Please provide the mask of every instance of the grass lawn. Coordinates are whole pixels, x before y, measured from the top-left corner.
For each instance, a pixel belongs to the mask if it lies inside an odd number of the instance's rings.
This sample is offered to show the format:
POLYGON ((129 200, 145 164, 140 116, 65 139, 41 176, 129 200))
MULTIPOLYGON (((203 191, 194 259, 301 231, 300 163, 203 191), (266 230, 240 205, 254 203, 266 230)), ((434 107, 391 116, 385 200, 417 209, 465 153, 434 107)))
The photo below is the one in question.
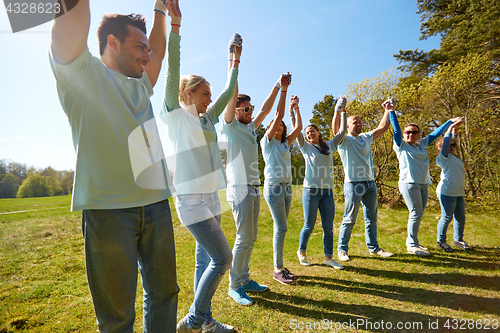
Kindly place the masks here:
MULTIPOLYGON (((319 222, 310 238, 307 254, 312 266, 301 267, 296 257, 299 234, 303 224, 303 218, 300 187, 295 187, 285 246, 285 266, 298 276, 297 284, 290 286, 281 285, 272 279, 272 219, 267 205, 262 197, 258 239, 253 252, 251 263, 252 279, 269 286, 269 291, 250 295, 255 303, 248 307, 239 306, 227 295, 228 279, 224 278, 212 301, 212 311, 215 319, 235 326, 239 332, 437 332, 500 332, 500 230, 498 212, 468 212, 464 239, 476 249, 470 252, 458 251, 450 254, 436 249, 436 228, 440 213, 435 204, 428 208, 424 216, 419 235, 420 243, 430 248, 432 257, 421 258, 406 254, 406 224, 408 213, 406 209, 379 209, 378 238, 381 247, 396 254, 391 258, 370 257, 365 245, 362 212, 351 237, 349 254, 352 260, 344 264, 345 270, 335 270, 323 265, 322 231, 319 222)), ((0 332, 96 332, 97 328, 86 280, 81 229, 81 212, 69 213, 70 196, 62 197, 0 200, 0 332)), ((178 311, 178 320, 185 315, 193 299, 194 239, 179 222, 177 215, 173 212, 176 240, 178 282, 180 289, 178 311)), ((222 216, 223 228, 230 244, 234 244, 235 232, 233 218, 229 209, 222 216)), ((135 331, 142 332, 142 289, 138 288, 136 305, 137 315, 135 331)), ((336 244, 343 211, 343 203, 337 203, 334 227, 334 240, 336 244)), ((452 225, 448 231, 448 240, 452 240, 452 225)))

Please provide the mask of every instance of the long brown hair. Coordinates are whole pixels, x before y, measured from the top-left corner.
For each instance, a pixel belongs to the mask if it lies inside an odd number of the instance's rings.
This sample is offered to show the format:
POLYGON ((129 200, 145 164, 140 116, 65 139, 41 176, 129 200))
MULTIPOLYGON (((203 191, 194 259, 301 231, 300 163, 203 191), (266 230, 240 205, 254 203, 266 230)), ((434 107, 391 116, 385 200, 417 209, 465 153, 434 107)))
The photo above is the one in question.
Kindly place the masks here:
MULTIPOLYGON (((322 135, 317 125, 313 124, 311 124, 305 127, 304 132, 305 133, 308 127, 313 127, 319 134, 319 142, 318 142, 320 149, 319 149, 322 154, 328 155, 329 153, 329 148, 327 144, 324 141, 322 137, 322 135)), ((307 141, 307 136, 306 139, 307 141)))
MULTIPOLYGON (((283 130, 281 139, 281 143, 284 143, 287 137, 287 128, 283 120, 281 122, 283 126, 283 130)), ((267 126, 266 131, 270 128, 274 121, 274 120, 267 126)))

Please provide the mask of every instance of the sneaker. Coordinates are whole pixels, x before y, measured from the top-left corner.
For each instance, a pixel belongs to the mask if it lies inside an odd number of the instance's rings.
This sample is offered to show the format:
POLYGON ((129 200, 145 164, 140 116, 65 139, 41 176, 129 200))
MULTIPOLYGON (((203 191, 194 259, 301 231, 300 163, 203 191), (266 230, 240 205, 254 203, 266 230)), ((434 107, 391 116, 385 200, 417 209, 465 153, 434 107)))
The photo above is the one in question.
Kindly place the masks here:
POLYGON ((245 291, 260 292, 262 292, 268 290, 268 287, 265 285, 261 285, 256 282, 252 280, 250 280, 247 284, 242 287, 245 291))
POLYGON ((453 245, 463 250, 471 250, 474 248, 470 246, 464 241, 454 241, 453 245))
POLYGON ((373 252, 370 252, 370 255, 377 255, 383 257, 389 257, 393 256, 393 253, 387 252, 385 251, 381 248, 379 248, 379 249, 373 252))
POLYGON ((285 266, 284 268, 280 269, 285 272, 293 279, 295 278, 295 275, 289 271, 285 266))
POLYGON ((418 245, 418 248, 423 251, 428 251, 428 248, 421 245, 418 245))
POLYGON ((340 261, 349 261, 350 259, 346 251, 342 250, 338 251, 338 256, 340 261))
POLYGON ((447 252, 453 252, 456 251, 447 244, 448 243, 442 242, 437 242, 437 244, 438 248, 442 249, 447 252))
POLYGON ((408 246, 407 251, 409 254, 414 254, 418 256, 429 256, 431 255, 430 252, 428 252, 419 247, 409 247, 408 246))
POLYGON ((246 294, 245 290, 242 287, 235 290, 229 288, 228 294, 239 304, 245 306, 247 305, 251 305, 253 302, 250 297, 246 294))
POLYGON ((180 320, 176 327, 176 331, 180 333, 191 333, 195 332, 197 333, 202 332, 202 329, 191 330, 186 326, 185 321, 187 317, 187 316, 180 320))
POLYGON ((333 259, 327 260, 325 258, 324 264, 328 266, 332 267, 336 269, 343 269, 343 266, 337 262, 332 258, 333 259))
POLYGON ((214 333, 230 333, 234 332, 234 327, 230 325, 220 323, 214 319, 213 318, 211 324, 205 325, 205 324, 202 326, 201 333, 209 333, 207 332, 214 333))
POLYGON ((288 270, 283 270, 279 272, 274 272, 273 279, 283 284, 290 284, 294 283, 294 278, 289 275, 287 271, 288 270))
POLYGON ((297 254, 300 264, 304 266, 308 266, 312 264, 306 259, 308 258, 299 251, 301 250, 297 250, 297 254))

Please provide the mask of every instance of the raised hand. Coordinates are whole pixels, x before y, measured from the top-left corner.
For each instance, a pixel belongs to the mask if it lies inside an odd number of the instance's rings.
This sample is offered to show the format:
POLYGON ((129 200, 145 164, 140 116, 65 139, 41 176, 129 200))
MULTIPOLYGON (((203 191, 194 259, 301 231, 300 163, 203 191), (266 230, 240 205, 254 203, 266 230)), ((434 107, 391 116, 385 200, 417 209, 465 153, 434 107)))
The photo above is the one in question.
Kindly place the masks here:
MULTIPOLYGON (((234 49, 235 45, 237 47, 241 47, 242 45, 242 36, 237 33, 235 33, 233 37, 231 39, 229 43, 229 60, 231 60, 233 59, 234 49)), ((241 55, 241 52, 240 53, 241 55)))
POLYGON ((386 110, 393 111, 396 105, 396 102, 393 97, 389 97, 386 101, 382 103, 382 105, 386 110))
POLYGON ((289 102, 290 106, 290 108, 291 110, 296 109, 298 109, 299 100, 298 96, 294 95, 292 95, 289 102))
POLYGON ((337 102, 335 106, 335 112, 339 112, 344 111, 347 103, 347 99, 344 95, 340 95, 337 100, 337 102))
MULTIPOLYGON (((178 0, 167 0, 166 7, 167 5, 168 14, 171 18, 171 24, 174 25, 178 25, 180 26, 182 15, 180 9, 178 0)), ((161 0, 156 0, 159 1, 161 0)))
POLYGON ((171 0, 156 0, 154 6, 154 11, 157 11, 161 13, 166 16, 167 9, 168 3, 171 0))
POLYGON ((454 117, 456 118, 452 118, 451 121, 453 122, 452 126, 457 126, 465 122, 465 118, 463 117, 454 117))

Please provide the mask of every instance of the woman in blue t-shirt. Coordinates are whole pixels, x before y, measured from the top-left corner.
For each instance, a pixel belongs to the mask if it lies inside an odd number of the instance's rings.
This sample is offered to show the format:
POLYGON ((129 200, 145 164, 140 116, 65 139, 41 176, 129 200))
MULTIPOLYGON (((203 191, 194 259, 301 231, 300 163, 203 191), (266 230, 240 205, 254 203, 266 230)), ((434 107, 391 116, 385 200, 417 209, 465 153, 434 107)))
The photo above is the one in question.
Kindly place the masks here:
POLYGON ((287 90, 289 85, 289 74, 282 76, 276 86, 281 92, 276 114, 271 124, 267 127, 265 135, 260 142, 265 163, 264 176, 265 174, 264 191, 264 197, 270 209, 274 221, 273 250, 273 255, 274 271, 273 278, 279 282, 285 284, 293 283, 295 277, 283 264, 283 257, 284 241, 287 230, 287 220, 290 209, 292 197, 291 177, 291 159, 289 148, 300 132, 302 128, 302 124, 300 113, 297 113, 297 121, 294 128, 288 136, 286 126, 283 121, 286 99, 287 90))
POLYGON ((431 183, 429 171, 429 158, 426 150, 431 143, 444 133, 449 126, 459 118, 450 119, 427 136, 421 139, 419 125, 412 123, 405 125, 402 133, 395 111, 393 109, 395 103, 391 97, 392 109, 390 113, 390 121, 394 131, 394 143, 393 148, 396 153, 399 163, 400 174, 399 177, 399 189, 409 210, 409 216, 407 228, 408 235, 406 241, 407 249, 408 253, 420 256, 430 256, 428 249, 420 244, 418 238, 418 233, 421 221, 428 199, 428 190, 431 183))
MULTIPOLYGON (((345 110, 346 100, 344 96, 340 96, 336 103, 335 114, 332 121, 332 129, 337 118, 341 116, 341 126, 339 131, 334 138, 326 142, 323 141, 321 133, 316 125, 312 124, 307 126, 304 131, 306 138, 300 133, 297 138, 297 142, 305 161, 306 171, 303 186, 303 194, 302 198, 304 215, 304 225, 301 231, 299 239, 299 247, 297 254, 300 264, 306 266, 311 265, 306 256, 306 251, 309 238, 314 228, 316 221, 318 208, 320 212, 323 231, 323 242, 325 259, 324 264, 340 270, 344 267, 332 258, 333 250, 333 225, 335 209, 335 205, 333 195, 334 181, 333 160, 333 154, 336 150, 338 145, 344 138, 346 131, 346 121, 345 110)), ((290 117, 293 126, 295 124, 294 113, 294 109, 298 112, 299 108, 298 103, 298 98, 290 99, 290 117)))
POLYGON ((453 245, 463 250, 471 250, 472 248, 463 239, 465 220, 465 206, 464 202, 465 188, 465 169, 471 170, 471 166, 458 158, 456 153, 458 126, 464 122, 464 118, 460 118, 460 120, 452 124, 443 138, 436 142, 436 148, 440 152, 436 160, 436 164, 442 168, 439 185, 436 190, 441 206, 441 217, 437 227, 437 246, 447 252, 452 252, 455 250, 446 243, 446 232, 450 222, 454 217, 454 241, 453 245))

